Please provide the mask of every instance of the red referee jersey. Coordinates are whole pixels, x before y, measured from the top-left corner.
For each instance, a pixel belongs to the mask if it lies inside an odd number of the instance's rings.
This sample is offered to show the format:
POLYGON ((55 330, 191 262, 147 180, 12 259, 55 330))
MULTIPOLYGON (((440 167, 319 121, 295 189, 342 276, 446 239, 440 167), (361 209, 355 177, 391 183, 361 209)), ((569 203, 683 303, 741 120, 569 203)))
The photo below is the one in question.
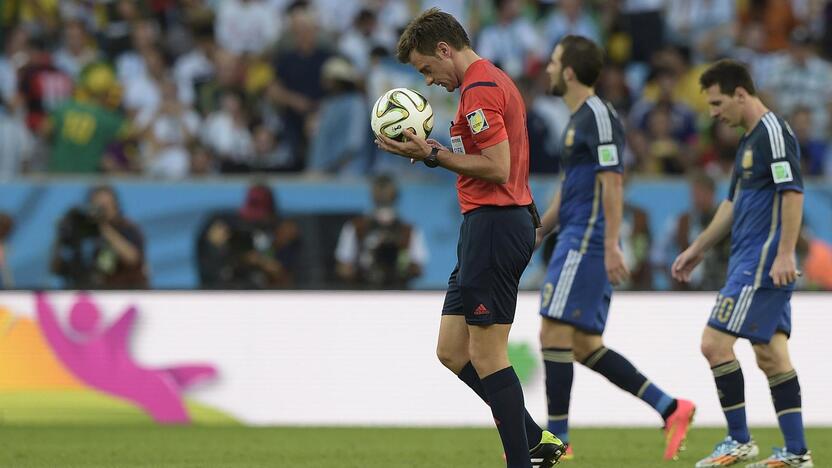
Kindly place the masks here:
POLYGON ((510 171, 507 183, 498 184, 461 175, 457 178, 457 190, 461 211, 465 213, 481 206, 491 206, 530 205, 532 199, 528 183, 529 169, 529 153, 527 127, 524 101, 512 80, 503 72, 485 59, 480 59, 469 66, 465 73, 461 87, 461 96, 456 116, 451 128, 452 149, 455 154, 481 154, 483 150, 507 139, 510 147, 510 171))

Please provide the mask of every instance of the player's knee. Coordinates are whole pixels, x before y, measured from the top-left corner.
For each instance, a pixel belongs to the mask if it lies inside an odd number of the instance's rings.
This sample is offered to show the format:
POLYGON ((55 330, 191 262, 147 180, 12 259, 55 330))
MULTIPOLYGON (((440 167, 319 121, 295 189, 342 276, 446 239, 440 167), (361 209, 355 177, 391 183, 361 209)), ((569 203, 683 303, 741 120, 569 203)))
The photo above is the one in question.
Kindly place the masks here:
POLYGON ((480 375, 487 375, 500 368, 504 367, 506 358, 488 347, 484 346, 471 346, 469 350, 470 360, 474 367, 480 375))
POLYGON ((574 357, 577 362, 582 362, 586 361, 589 357, 603 345, 593 347, 586 343, 576 341, 573 347, 573 351, 574 357))
POLYGON ((585 333, 577 330, 574 335, 573 344, 573 352, 576 360, 582 362, 589 358, 592 354, 604 346, 603 340, 601 335, 591 334, 585 333))
POLYGON ((436 352, 438 358, 442 365, 454 372, 457 373, 470 361, 470 359, 466 351, 457 347, 450 347, 439 345, 436 352))
POLYGON ((735 360, 735 357, 732 347, 723 344, 718 342, 705 339, 702 341, 700 350, 702 354, 712 366, 735 360))
POLYGON ((561 324, 549 319, 543 318, 539 337, 542 348, 553 348, 572 349, 573 345, 574 329, 570 326, 561 324))
POLYGON ((755 346, 755 356, 758 367, 765 375, 770 376, 776 375, 790 370, 791 366, 788 359, 780 356, 771 350, 761 346, 755 346))

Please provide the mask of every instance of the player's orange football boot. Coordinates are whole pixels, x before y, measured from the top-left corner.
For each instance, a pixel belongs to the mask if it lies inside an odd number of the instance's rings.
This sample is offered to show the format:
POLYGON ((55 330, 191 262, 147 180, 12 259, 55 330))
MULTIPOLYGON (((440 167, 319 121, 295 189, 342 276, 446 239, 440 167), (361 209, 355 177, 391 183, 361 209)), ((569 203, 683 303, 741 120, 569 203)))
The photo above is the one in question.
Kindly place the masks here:
POLYGON ((664 460, 671 460, 677 458, 693 419, 696 407, 690 400, 677 399, 677 409, 667 418, 664 430, 665 434, 666 444, 664 455, 664 460))

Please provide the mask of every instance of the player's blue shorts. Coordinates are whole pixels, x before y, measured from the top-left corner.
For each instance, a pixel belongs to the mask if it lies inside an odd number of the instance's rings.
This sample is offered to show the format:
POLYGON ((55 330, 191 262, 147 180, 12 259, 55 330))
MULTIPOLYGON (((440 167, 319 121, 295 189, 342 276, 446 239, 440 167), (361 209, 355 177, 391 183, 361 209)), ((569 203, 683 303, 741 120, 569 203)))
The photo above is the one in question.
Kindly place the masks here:
POLYGON ((540 314, 545 317, 569 324, 587 333, 602 334, 605 328, 613 288, 607 277, 603 255, 591 254, 583 254, 574 249, 556 249, 548 267, 541 293, 540 314))
POLYGON ((768 343, 777 331, 782 331, 788 336, 791 331, 791 310, 790 306, 791 290, 755 288, 751 285, 734 282, 730 280, 720 291, 708 322, 708 326, 732 335, 748 339, 753 343, 768 343))
POLYGON ((528 207, 516 206, 503 207, 485 206, 466 213, 461 227, 457 250, 458 262, 450 276, 442 315, 464 315, 467 323, 473 325, 508 324, 513 323, 517 299, 519 280, 531 257, 535 240, 535 228, 532 215, 528 207))

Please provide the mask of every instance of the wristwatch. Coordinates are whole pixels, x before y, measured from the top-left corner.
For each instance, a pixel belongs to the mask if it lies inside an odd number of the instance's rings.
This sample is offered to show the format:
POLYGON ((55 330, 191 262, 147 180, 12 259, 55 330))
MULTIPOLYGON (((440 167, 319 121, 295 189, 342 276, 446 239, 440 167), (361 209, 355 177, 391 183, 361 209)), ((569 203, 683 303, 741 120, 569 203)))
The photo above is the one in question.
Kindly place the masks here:
POLYGON ((423 159, 425 165, 430 168, 434 168, 439 166, 439 162, 437 157, 438 151, 439 153, 439 148, 433 147, 430 153, 427 157, 423 159))

